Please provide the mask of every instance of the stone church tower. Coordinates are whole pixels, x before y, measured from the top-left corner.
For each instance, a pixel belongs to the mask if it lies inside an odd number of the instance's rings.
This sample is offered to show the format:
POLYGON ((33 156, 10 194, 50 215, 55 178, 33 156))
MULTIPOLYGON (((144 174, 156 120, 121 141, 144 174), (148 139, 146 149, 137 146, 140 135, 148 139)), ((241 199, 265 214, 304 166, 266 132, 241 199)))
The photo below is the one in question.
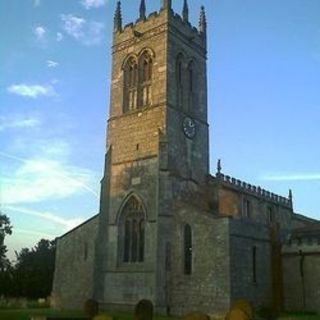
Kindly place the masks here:
MULTIPOLYGON (((173 12, 170 0, 162 0, 160 11, 146 15, 145 1, 141 0, 138 21, 122 26, 121 6, 118 1, 114 18, 110 115, 108 121, 104 178, 101 183, 100 213, 58 239, 52 297, 56 306, 72 309, 81 308, 86 299, 93 298, 106 310, 131 309, 141 299, 150 299, 159 313, 183 314, 194 311, 223 315, 236 299, 247 299, 256 306, 280 310, 284 305, 284 295, 290 303, 295 299, 286 279, 283 287, 281 247, 294 227, 305 227, 315 222, 293 213, 292 193, 286 198, 224 174, 219 160, 215 176, 209 174, 209 151, 207 111, 207 71, 206 61, 207 29, 205 11, 201 8, 198 28, 192 27, 188 17, 188 2, 184 1, 181 15, 173 12)), ((291 263, 285 263, 285 267, 290 269, 291 263)))
MULTIPOLYGON (((182 237, 183 223, 177 215, 177 205, 203 187, 209 173, 208 144, 206 59, 206 24, 204 11, 202 8, 199 29, 193 28, 188 19, 188 8, 186 0, 183 9, 183 18, 173 13, 170 1, 162 1, 161 10, 146 17, 145 1, 141 1, 139 18, 136 23, 122 27, 120 1, 118 3, 114 19, 114 27, 110 115, 108 123, 106 167, 102 184, 97 257, 96 289, 97 299, 106 303, 107 307, 111 305, 135 304, 140 298, 150 298, 159 309, 165 310, 170 307, 169 282, 172 265, 173 246, 177 240, 174 236, 178 225, 182 237)), ((191 272, 191 261, 179 261, 181 271, 191 272)))

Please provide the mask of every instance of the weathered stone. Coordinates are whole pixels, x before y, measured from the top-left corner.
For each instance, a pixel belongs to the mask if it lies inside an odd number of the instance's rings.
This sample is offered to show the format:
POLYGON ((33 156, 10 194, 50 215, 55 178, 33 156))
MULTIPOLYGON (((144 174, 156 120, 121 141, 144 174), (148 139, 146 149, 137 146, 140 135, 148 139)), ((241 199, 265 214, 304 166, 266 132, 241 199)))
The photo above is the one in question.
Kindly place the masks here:
MULTIPOLYGON (((117 27, 114 32, 112 52, 111 101, 106 144, 107 148, 104 174, 101 184, 100 210, 98 216, 58 239, 53 294, 54 305, 72 309, 80 308, 87 299, 95 298, 102 308, 132 311, 138 300, 147 299, 153 303, 157 312, 182 315, 196 310, 210 314, 224 315, 234 300, 246 299, 255 305, 271 307, 277 295, 277 308, 281 303, 281 284, 275 285, 275 272, 280 266, 279 249, 283 240, 291 229, 294 218, 291 200, 271 195, 271 193, 221 173, 216 177, 209 175, 209 136, 207 94, 207 72, 206 21, 203 8, 201 29, 197 30, 166 6, 161 10, 122 28, 118 9, 117 27), (275 235, 271 231, 275 225, 278 229, 275 235)), ((248 315, 241 309, 235 309, 230 316, 243 319, 248 315)))

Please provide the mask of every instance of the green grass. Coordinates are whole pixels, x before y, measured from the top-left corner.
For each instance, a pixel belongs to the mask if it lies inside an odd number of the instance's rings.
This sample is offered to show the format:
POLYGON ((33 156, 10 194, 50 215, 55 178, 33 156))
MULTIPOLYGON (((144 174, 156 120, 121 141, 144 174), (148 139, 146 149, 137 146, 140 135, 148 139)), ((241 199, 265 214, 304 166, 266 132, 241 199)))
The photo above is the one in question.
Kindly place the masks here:
MULTIPOLYGON (((31 316, 40 315, 59 317, 82 317, 84 316, 83 312, 79 311, 59 311, 51 309, 42 309, 36 308, 38 309, 0 309, 0 320, 29 320, 31 316)), ((284 314, 279 317, 278 320, 320 320, 320 315, 305 313, 287 313, 289 314, 284 314)), ((113 316, 115 320, 132 320, 133 318, 131 313, 108 313, 113 316)), ((178 320, 178 317, 169 317, 156 315, 153 320, 178 320)))
POLYGON ((58 311, 50 309, 44 309, 39 308, 35 309, 0 309, 0 320, 30 320, 30 316, 41 315, 59 317, 73 317, 71 316, 79 317, 83 316, 83 312, 65 311, 58 311))
MULTIPOLYGON (((40 315, 46 316, 63 317, 80 317, 84 316, 83 312, 77 311, 60 311, 49 309, 41 309, 0 309, 0 320, 29 320, 31 316, 40 315)), ((114 318, 116 320, 132 320, 133 318, 131 313, 110 313, 114 318)), ((154 320, 178 320, 178 318, 155 315, 154 320)))
POLYGON ((320 320, 320 314, 310 313, 299 312, 295 313, 289 313, 282 315, 277 319, 281 320, 320 320))

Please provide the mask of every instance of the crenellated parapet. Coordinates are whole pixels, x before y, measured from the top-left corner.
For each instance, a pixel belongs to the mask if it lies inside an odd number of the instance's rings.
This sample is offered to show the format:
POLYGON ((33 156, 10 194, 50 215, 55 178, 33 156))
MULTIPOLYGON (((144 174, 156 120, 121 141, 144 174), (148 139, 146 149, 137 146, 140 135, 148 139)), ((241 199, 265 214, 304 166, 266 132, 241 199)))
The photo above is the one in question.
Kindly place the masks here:
POLYGON ((196 37, 200 40, 202 41, 203 39, 203 32, 199 29, 191 24, 189 21, 184 18, 180 14, 176 13, 172 13, 172 15, 170 15, 170 19, 171 23, 175 23, 177 24, 176 27, 183 31, 191 33, 192 36, 196 37))
POLYGON ((264 189, 259 186, 256 186, 224 174, 220 172, 216 174, 215 178, 220 182, 228 186, 237 190, 238 191, 247 193, 257 197, 262 198, 267 201, 292 209, 292 199, 281 196, 273 193, 264 189))
POLYGON ((173 11, 171 7, 171 1, 163 1, 160 11, 151 12, 148 16, 146 13, 146 4, 144 0, 141 0, 139 10, 139 14, 138 18, 135 22, 131 22, 123 26, 122 21, 121 3, 119 0, 117 3, 114 19, 114 46, 127 41, 127 40, 132 39, 133 34, 138 41, 143 38, 147 38, 149 33, 156 32, 159 27, 163 31, 167 29, 162 27, 164 25, 174 27, 176 31, 187 37, 188 41, 192 41, 197 46, 204 48, 206 48, 206 21, 204 7, 201 6, 199 22, 199 28, 192 25, 189 20, 189 12, 187 0, 184 1, 181 15, 173 11))

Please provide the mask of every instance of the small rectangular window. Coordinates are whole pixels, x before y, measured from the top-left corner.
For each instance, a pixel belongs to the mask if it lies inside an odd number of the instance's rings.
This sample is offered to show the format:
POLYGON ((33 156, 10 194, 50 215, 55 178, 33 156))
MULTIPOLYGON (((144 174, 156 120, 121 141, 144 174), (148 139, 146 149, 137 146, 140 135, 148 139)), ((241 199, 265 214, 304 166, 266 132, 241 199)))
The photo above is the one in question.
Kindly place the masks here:
POLYGON ((171 271, 171 245, 168 241, 166 244, 166 248, 165 263, 166 271, 171 271))
POLYGON ((253 246, 252 249, 252 271, 253 283, 256 284, 257 282, 257 272, 256 257, 256 253, 257 249, 256 246, 253 246))
POLYGON ((184 274, 187 275, 191 275, 192 273, 192 233, 191 226, 187 224, 186 224, 184 228, 184 274))
POLYGON ((243 202, 243 209, 242 207, 243 211, 242 209, 243 213, 242 211, 244 217, 250 218, 251 214, 251 204, 249 200, 248 199, 244 199, 243 202))
POLYGON ((267 207, 267 218, 269 223, 273 223, 275 219, 273 209, 271 207, 267 207))
POLYGON ((86 243, 88 242, 84 243, 84 261, 86 261, 88 257, 88 243, 86 243))

